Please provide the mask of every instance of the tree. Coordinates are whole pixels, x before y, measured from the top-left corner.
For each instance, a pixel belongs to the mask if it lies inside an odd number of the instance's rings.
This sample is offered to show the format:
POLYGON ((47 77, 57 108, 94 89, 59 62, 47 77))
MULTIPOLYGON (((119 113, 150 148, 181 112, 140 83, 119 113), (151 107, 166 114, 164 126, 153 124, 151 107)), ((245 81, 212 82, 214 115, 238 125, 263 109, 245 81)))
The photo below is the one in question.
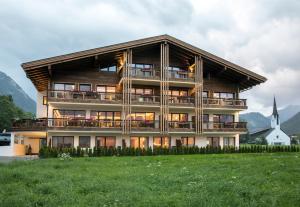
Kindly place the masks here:
POLYGON ((0 131, 1 133, 4 129, 9 130, 11 129, 13 119, 23 119, 27 118, 30 119, 34 118, 34 115, 33 114, 29 112, 25 112, 14 104, 12 96, 8 95, 8 96, 3 95, 5 96, 0 96, 0 131))

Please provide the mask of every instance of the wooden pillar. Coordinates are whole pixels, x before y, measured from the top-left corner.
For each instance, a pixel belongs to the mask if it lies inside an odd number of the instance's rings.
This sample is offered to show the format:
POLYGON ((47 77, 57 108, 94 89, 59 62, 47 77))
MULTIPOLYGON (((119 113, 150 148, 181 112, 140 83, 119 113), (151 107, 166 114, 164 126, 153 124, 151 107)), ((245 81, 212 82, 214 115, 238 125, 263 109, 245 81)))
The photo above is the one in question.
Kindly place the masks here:
POLYGON ((196 135, 199 135, 203 133, 203 100, 202 96, 203 88, 203 61, 201 57, 199 56, 195 56, 195 129, 196 135))
POLYGON ((133 50, 129 49, 123 52, 124 61, 123 76, 123 83, 122 81, 123 87, 123 96, 122 115, 122 134, 129 134, 131 130, 131 115, 130 117, 131 111, 131 92, 132 84, 131 73, 132 55, 132 51, 133 50))
POLYGON ((169 122, 168 124, 169 104, 168 96, 169 86, 169 75, 168 71, 169 63, 169 45, 165 42, 161 44, 161 53, 160 51, 161 59, 161 71, 160 76, 161 74, 160 89, 160 130, 161 134, 168 134, 169 122))

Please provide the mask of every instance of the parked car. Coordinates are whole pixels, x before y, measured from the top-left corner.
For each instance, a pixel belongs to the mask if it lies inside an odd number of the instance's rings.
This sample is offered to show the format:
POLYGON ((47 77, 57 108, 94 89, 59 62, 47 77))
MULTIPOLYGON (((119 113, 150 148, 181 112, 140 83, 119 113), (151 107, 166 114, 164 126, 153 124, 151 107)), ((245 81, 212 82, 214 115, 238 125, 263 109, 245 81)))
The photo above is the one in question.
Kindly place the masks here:
POLYGON ((11 138, 11 134, 9 133, 0 133, 0 146, 10 146, 11 138))

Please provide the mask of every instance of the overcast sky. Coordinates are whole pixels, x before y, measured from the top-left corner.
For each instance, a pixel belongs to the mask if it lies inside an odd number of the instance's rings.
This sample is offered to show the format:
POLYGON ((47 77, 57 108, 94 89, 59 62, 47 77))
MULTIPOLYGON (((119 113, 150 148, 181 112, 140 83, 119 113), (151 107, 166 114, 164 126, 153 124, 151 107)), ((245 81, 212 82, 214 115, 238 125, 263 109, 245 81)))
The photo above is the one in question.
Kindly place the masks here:
POLYGON ((211 0, 207 1, 193 0, 188 1, 174 0, 114 0, 94 0, 84 1, 74 0, 70 1, 56 0, 23 0, 0 0, 0 69, 13 78, 35 100, 36 90, 25 74, 20 66, 21 63, 42 58, 83 50, 161 34, 168 34, 249 69, 268 78, 267 82, 241 94, 241 96, 248 99, 249 111, 258 111, 267 115, 271 113, 272 98, 275 94, 277 98, 278 106, 281 108, 291 104, 300 104, 300 0, 253 0, 249 1, 211 0))

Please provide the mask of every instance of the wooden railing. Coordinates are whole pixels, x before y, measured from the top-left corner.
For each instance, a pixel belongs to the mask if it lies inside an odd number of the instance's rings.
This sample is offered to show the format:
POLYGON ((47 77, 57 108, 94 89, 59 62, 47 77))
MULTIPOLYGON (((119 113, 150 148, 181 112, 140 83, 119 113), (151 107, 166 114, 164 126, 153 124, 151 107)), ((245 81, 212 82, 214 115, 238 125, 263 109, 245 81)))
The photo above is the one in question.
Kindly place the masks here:
POLYGON ((159 104, 160 102, 160 96, 149 95, 145 94, 131 94, 131 99, 133 104, 148 104, 146 103, 155 104, 159 104))
POLYGON ((191 72, 185 71, 168 71, 170 81, 171 80, 178 80, 193 81, 191 82, 195 81, 195 74, 191 72))
MULTIPOLYGON (((44 118, 40 119, 29 119, 15 120, 12 127, 13 131, 22 131, 20 130, 29 131, 42 131, 47 129, 45 128, 64 128, 66 127, 83 128, 116 129, 121 130, 123 121, 119 120, 104 120, 82 119, 77 119, 55 118, 44 118)), ((247 123, 245 122, 203 122, 203 131, 246 131, 247 123)), ((159 121, 157 120, 150 121, 136 120, 131 120, 131 128, 136 129, 159 129, 159 121)), ((169 127, 170 131, 175 130, 195 130, 195 123, 192 121, 169 121, 169 127)))
POLYGON ((195 103, 195 98, 192 96, 174 96, 170 95, 169 98, 169 103, 172 104, 185 104, 194 105, 195 103))
POLYGON ((83 91, 64 91, 54 90, 50 90, 48 93, 48 95, 49 99, 53 98, 65 101, 72 100, 72 101, 79 100, 93 101, 104 102, 121 102, 122 100, 122 93, 105 93, 101 92, 83 91))
POLYGON ((132 77, 136 77, 148 79, 160 79, 160 70, 151 68, 147 69, 143 68, 132 67, 130 71, 131 71, 131 75, 132 77))
POLYGON ((204 106, 209 107, 209 106, 214 107, 247 107, 246 100, 247 99, 233 99, 215 98, 203 98, 203 102, 204 106))

